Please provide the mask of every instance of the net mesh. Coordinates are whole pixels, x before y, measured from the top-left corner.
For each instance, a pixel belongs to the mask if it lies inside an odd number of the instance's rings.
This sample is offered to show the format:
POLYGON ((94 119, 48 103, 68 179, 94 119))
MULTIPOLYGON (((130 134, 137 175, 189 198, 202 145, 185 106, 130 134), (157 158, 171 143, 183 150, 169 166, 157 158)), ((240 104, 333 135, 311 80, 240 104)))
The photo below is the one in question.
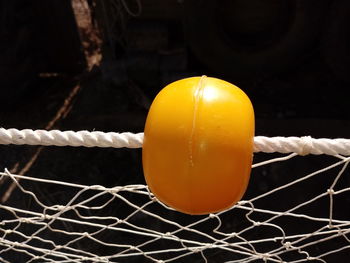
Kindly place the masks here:
POLYGON ((20 202, 8 204, 0 204, 0 261, 7 262, 200 262, 334 262, 349 254, 350 242, 349 238, 350 226, 349 213, 350 191, 350 182, 347 169, 350 158, 341 156, 303 156, 259 153, 255 155, 252 174, 249 186, 243 200, 230 209, 219 213, 202 216, 193 216, 182 214, 160 203, 149 191, 147 186, 140 184, 110 187, 95 185, 86 185, 11 174, 7 169, 0 176, 16 183, 18 190, 16 194, 20 202), (53 193, 48 199, 43 193, 43 188, 53 193))

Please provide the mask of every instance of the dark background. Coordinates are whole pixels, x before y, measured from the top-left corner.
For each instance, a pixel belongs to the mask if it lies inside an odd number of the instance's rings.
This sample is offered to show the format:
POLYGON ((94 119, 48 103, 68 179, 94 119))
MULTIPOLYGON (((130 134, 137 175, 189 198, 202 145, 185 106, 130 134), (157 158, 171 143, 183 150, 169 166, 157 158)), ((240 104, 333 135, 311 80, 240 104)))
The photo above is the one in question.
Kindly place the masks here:
MULTIPOLYGON (((0 88, 1 92, 0 115, 0 126, 7 128, 30 129, 90 130, 142 132, 149 105, 161 88, 173 81, 186 77, 205 75, 221 78, 234 83, 246 92, 254 105, 256 117, 256 134, 268 136, 305 136, 335 138, 350 137, 349 105, 350 65, 350 2, 346 0, 250 0, 197 1, 191 0, 153 0, 141 1, 141 11, 137 1, 130 1, 127 6, 121 1, 81 1, 89 4, 92 19, 85 28, 80 27, 78 19, 85 18, 76 14, 78 8, 71 8, 74 1, 62 0, 10 1, 0 0, 0 88), (94 53, 103 57, 98 63, 90 63, 94 53), (66 107, 61 114, 57 114, 66 100, 66 107), (72 89, 77 90, 72 96, 72 89)), ((23 171, 29 176, 36 176, 85 184, 99 184, 108 186, 144 183, 141 164, 141 150, 117 149, 94 149, 49 147, 43 149, 30 167, 23 171)), ((24 170, 39 148, 24 146, 0 146, 1 169, 8 168, 18 173, 24 170)), ((21 202, 15 188, 5 203, 16 204, 21 202)), ((256 182, 260 190, 275 187, 274 183, 267 178, 265 182, 256 182)), ((7 192, 11 182, 3 182, 0 186, 1 193, 7 192)), ((49 194, 49 190, 41 189, 43 195, 49 194)), ((328 161, 321 158, 320 163, 328 161)))
MULTIPOLYGON (((348 94, 350 53, 349 49, 348 4, 345 0, 276 1, 271 0, 261 1, 210 1, 144 1, 140 15, 134 16, 128 13, 120 1, 113 5, 108 1, 102 6, 92 7, 91 12, 102 42, 100 46, 103 59, 92 71, 88 69, 81 41, 82 32, 77 27, 74 14, 69 1, 52 1, 33 1, 1 1, 0 85, 2 93, 1 114, 1 125, 5 127, 30 128, 44 127, 77 81, 84 83, 71 114, 60 125, 67 125, 67 128, 142 131, 147 108, 159 90, 169 83, 180 78, 204 74, 225 79, 242 88, 250 97, 254 105, 257 119, 257 134, 270 135, 308 135, 334 137, 346 136, 342 124, 336 122, 337 128, 326 132, 328 125, 315 119, 335 121, 348 119, 348 94), (272 125, 258 125, 262 119, 277 122, 279 128, 267 129, 272 125), (291 125, 297 119, 309 119, 300 129, 294 130, 296 125, 291 125)), ((138 12, 137 2, 130 1, 130 12, 138 12)))

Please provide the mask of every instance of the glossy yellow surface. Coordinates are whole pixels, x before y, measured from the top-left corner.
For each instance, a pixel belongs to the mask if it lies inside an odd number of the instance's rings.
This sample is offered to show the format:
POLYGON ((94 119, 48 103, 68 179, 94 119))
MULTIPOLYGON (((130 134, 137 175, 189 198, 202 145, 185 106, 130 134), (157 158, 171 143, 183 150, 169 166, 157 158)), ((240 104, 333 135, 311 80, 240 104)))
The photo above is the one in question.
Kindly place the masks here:
POLYGON ((247 187, 250 175, 253 153, 254 123, 254 112, 251 102, 244 92, 235 86, 223 80, 204 76, 179 80, 165 87, 157 96, 151 106, 145 125, 143 151, 143 166, 146 182, 155 196, 163 202, 179 211, 190 214, 204 214, 216 212, 229 208, 241 199, 247 187))

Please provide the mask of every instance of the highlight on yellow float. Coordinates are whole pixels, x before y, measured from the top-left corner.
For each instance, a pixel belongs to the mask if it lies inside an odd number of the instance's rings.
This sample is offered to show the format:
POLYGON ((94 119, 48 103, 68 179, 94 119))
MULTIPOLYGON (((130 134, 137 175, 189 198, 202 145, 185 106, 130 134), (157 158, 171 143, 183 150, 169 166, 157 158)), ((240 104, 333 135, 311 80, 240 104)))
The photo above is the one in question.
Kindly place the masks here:
POLYGON ((248 185, 251 169, 253 154, 254 126, 254 111, 251 102, 246 94, 240 89, 231 83, 215 78, 203 76, 183 79, 170 84, 159 92, 152 104, 147 117, 144 133, 143 154, 143 168, 146 181, 152 193, 161 201, 167 205, 181 212, 189 214, 206 214, 222 211, 232 206, 241 199, 248 185))

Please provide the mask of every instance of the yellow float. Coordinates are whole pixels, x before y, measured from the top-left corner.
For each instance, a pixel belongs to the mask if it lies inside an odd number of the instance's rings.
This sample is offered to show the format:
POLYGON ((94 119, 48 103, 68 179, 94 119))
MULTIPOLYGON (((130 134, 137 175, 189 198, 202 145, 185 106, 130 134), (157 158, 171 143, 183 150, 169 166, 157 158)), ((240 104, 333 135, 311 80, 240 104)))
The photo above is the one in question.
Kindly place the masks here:
POLYGON ((254 113, 252 105, 248 97, 242 90, 230 83, 219 79, 204 76, 184 79, 172 83, 159 92, 152 104, 147 117, 144 133, 143 156, 143 168, 146 181, 151 191, 160 201, 177 210, 189 214, 206 214, 221 211, 232 206, 241 199, 249 182, 253 153, 254 125, 254 113))

